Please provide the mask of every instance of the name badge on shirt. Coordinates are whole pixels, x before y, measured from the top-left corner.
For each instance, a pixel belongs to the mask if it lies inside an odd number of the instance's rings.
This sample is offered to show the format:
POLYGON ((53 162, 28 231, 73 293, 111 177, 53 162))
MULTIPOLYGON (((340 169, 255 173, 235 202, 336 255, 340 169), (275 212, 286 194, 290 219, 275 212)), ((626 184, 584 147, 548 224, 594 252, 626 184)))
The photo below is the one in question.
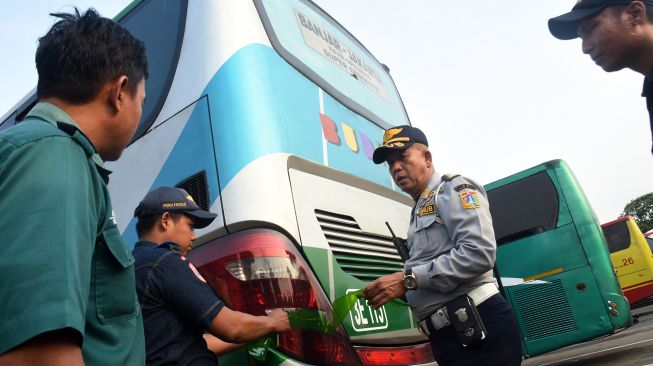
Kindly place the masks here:
POLYGON ((420 217, 427 215, 434 214, 435 212, 435 208, 434 204, 430 204, 420 208, 418 212, 417 216, 420 217))

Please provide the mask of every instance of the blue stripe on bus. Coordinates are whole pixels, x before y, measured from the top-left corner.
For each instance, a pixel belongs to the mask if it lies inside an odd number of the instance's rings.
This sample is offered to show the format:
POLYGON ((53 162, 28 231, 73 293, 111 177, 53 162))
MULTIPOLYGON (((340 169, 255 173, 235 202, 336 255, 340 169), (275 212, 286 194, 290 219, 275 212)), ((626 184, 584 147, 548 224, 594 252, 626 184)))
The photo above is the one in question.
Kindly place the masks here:
MULTIPOLYGON (((243 48, 224 64, 205 90, 210 99, 212 122, 217 143, 218 168, 222 186, 226 187, 230 181, 245 165, 264 155, 280 152, 293 154, 322 164, 322 136, 318 87, 288 64, 272 49, 264 45, 254 44, 243 48)), ((345 107, 324 93, 324 112, 336 122, 341 141, 340 145, 328 143, 329 166, 359 176, 390 188, 392 184, 385 165, 375 165, 362 149, 361 133, 367 135, 374 145, 380 144, 383 130, 345 107), (342 123, 351 126, 356 133, 358 152, 353 152, 344 140, 342 123)))
MULTIPOLYGON (((215 154, 222 190, 249 163, 263 156, 274 153, 288 153, 323 164, 319 93, 318 87, 286 62, 270 47, 258 44, 252 44, 241 49, 226 62, 211 80, 201 95, 208 95, 212 130, 215 141, 215 154)), ((385 164, 375 165, 371 160, 370 145, 379 146, 384 130, 349 110, 324 92, 324 111, 335 123, 340 141, 339 145, 327 143, 329 166, 363 178, 392 189, 392 183, 385 164), (344 131, 348 125, 355 134, 355 141, 346 142, 344 131), (368 145, 364 146, 364 139, 368 140, 368 145)), ((198 172, 198 167, 206 171, 209 184, 209 195, 212 205, 219 196, 209 133, 205 133, 208 117, 204 104, 201 100, 191 115, 171 153, 151 187, 178 184, 180 180, 198 172)), ((126 241, 133 244, 136 240, 135 222, 133 218, 123 234, 126 241)))

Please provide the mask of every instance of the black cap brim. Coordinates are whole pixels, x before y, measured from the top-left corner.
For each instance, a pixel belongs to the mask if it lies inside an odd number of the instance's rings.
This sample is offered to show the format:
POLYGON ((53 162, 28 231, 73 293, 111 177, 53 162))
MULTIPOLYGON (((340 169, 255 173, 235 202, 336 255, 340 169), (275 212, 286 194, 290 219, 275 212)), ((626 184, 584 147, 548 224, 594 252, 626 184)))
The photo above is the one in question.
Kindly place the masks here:
POLYGON ((199 229, 204 228, 211 224, 217 216, 217 214, 202 210, 197 210, 193 211, 183 211, 183 213, 189 215, 193 220, 193 227, 199 229))
POLYGON ((563 40, 571 40, 579 37, 578 32, 578 27, 583 21, 601 11, 606 6, 601 6, 597 7, 584 9, 576 9, 569 12, 548 20, 548 26, 552 35, 557 38, 563 40))
POLYGON ((387 156, 391 151, 404 150, 408 148, 413 145, 413 142, 404 142, 402 147, 397 147, 381 146, 376 148, 373 154, 373 162, 376 164, 381 164, 387 160, 387 156))

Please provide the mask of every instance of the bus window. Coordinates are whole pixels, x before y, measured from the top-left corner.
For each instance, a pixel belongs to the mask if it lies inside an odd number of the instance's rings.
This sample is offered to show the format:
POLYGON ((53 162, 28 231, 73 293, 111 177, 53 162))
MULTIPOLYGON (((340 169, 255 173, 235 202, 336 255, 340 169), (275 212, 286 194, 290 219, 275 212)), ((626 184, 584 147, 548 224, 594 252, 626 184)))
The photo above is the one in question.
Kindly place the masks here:
POLYGON ((627 300, 622 295, 610 261, 609 253, 598 223, 583 192, 566 163, 556 159, 486 185, 498 245, 495 273, 502 287, 504 295, 515 311, 522 337, 523 354, 532 356, 608 334, 631 324, 631 317, 627 300))
POLYGON ((493 190, 490 196, 490 207, 492 216, 495 223, 495 236, 499 245, 527 236, 546 231, 556 227, 558 216, 559 203, 555 186, 545 172, 541 172, 493 190))
POLYGON ((155 121, 167 97, 179 56, 185 26, 187 1, 167 1, 165 6, 161 6, 154 0, 144 0, 124 15, 120 15, 119 23, 130 31, 135 36, 146 44, 149 73, 149 77, 146 83, 147 98, 143 107, 143 114, 133 140, 140 138, 155 121))
POLYGON ((255 3, 271 42, 279 54, 302 73, 342 103, 382 127, 389 127, 388 123, 396 125, 409 123, 401 100, 387 69, 344 28, 311 2, 304 0, 279 1, 273 0, 257 0, 255 3))
POLYGON ((0 131, 1 131, 14 125, 15 123, 14 114, 11 114, 4 120, 0 122, 0 131))
MULTIPOLYGON (((32 108, 37 102, 36 94, 29 94, 20 101, 19 101, 17 105, 18 107, 12 112, 7 114, 0 123, 0 131, 10 127, 24 120, 26 116, 32 108)), ((35 93, 35 89, 31 92, 35 93)))
POLYGON ((602 225, 603 232, 607 241, 612 263, 622 290, 631 305, 653 296, 653 255, 649 244, 634 220, 630 215, 602 225))
POLYGON ((626 249, 630 247, 631 243, 631 239, 629 229, 626 221, 618 221, 611 224, 606 224, 602 225, 604 235, 605 235, 610 253, 618 252, 626 249))

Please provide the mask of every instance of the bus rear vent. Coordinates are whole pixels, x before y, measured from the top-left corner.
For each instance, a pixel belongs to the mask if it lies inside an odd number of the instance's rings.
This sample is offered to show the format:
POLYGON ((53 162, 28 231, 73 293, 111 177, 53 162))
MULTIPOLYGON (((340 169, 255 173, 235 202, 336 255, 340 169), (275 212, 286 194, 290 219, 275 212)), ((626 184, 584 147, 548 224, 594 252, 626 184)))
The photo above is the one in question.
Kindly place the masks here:
POLYGON ((175 186, 181 188, 185 190, 190 194, 197 205, 202 209, 208 211, 209 209, 209 202, 208 187, 206 175, 207 174, 203 171, 192 176, 180 183, 175 186))
POLYGON ((577 329, 570 307, 560 280, 558 279, 545 284, 534 284, 521 286, 514 293, 517 317, 520 319, 523 325, 524 336, 529 340, 534 340, 546 337, 574 331, 577 329), (546 299, 546 304, 542 303, 542 299, 546 299))
POLYGON ((381 276, 403 270, 403 265, 390 237, 381 235, 363 232, 353 217, 315 209, 317 220, 338 264, 343 271, 363 281, 370 282, 381 276))

